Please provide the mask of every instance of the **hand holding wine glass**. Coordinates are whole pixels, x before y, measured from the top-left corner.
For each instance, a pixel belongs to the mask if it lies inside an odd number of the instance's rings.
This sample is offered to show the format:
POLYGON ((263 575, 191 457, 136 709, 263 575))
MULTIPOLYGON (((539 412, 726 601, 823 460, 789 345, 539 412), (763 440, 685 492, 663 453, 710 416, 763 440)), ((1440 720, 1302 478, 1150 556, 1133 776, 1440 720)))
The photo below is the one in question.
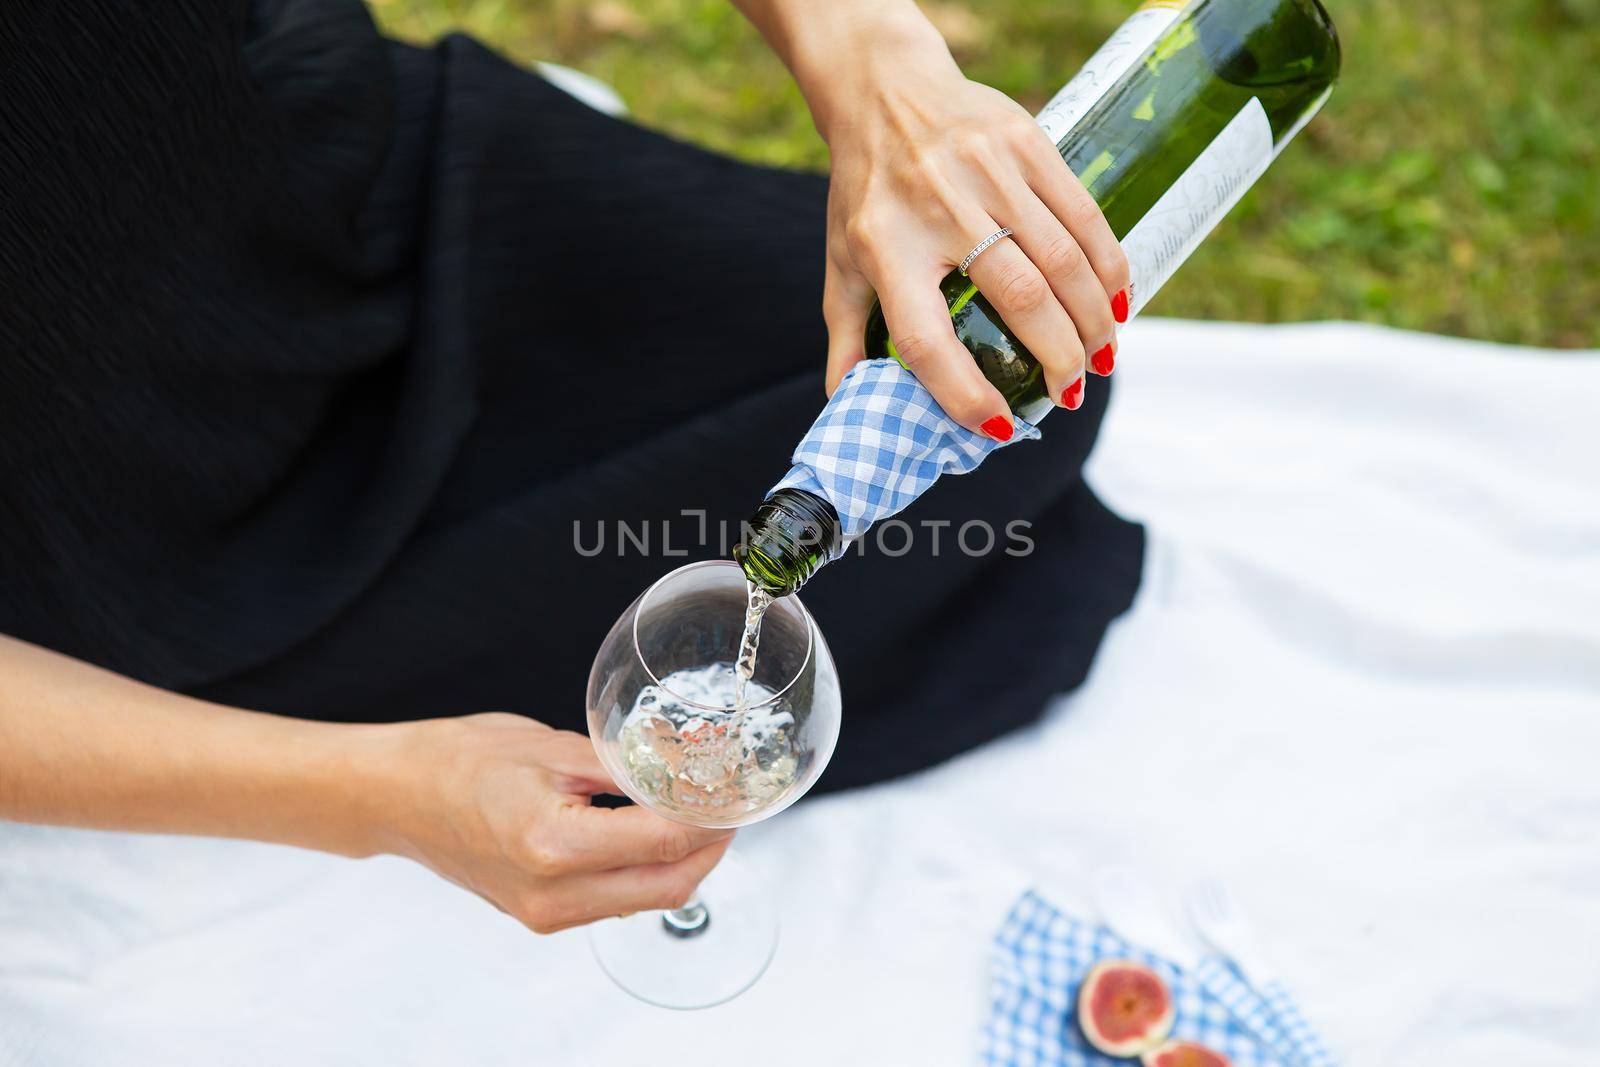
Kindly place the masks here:
POLYGON ((592 794, 617 791, 588 738, 516 715, 492 713, 414 724, 401 762, 409 786, 395 793, 393 852, 408 856, 476 894, 536 932, 549 933, 624 913, 682 906, 727 849, 733 831, 695 827, 666 820, 642 807, 603 808, 590 805, 592 794))

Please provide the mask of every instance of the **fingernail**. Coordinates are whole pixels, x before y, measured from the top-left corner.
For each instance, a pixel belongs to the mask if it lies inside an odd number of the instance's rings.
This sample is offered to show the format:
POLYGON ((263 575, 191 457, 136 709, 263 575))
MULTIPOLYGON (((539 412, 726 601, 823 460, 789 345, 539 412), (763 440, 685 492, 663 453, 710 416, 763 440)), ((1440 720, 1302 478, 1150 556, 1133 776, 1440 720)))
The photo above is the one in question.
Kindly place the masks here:
POLYGON ((1013 428, 1010 422, 1003 416, 994 416, 981 424, 982 431, 995 440, 1003 443, 1009 441, 1013 435, 1013 428))
POLYGON ((1108 343, 1092 355, 1090 362, 1092 370, 1097 374, 1104 376, 1109 376, 1113 372, 1115 362, 1113 346, 1108 343))
POLYGON ((1083 403, 1085 380, 1081 375, 1062 392, 1062 403, 1068 410, 1077 410, 1083 403))
POLYGON ((1119 325, 1127 322, 1129 311, 1129 290, 1125 288, 1120 290, 1113 296, 1111 304, 1114 318, 1119 325))

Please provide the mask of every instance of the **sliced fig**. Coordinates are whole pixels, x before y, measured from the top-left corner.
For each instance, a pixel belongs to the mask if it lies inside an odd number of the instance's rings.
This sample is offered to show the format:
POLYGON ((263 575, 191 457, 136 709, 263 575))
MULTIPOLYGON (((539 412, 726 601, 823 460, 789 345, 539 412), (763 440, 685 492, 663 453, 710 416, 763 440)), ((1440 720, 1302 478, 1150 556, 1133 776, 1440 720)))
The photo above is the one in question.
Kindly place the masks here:
POLYGON ((1231 1067, 1231 1063, 1224 1055, 1197 1043, 1173 1039, 1143 1054, 1141 1058, 1144 1067, 1231 1067))
POLYGON ((1086 1038, 1093 1047, 1109 1056, 1132 1057, 1154 1048, 1166 1039, 1173 1023, 1174 1007, 1170 992, 1161 977, 1151 968, 1130 961, 1108 960, 1096 963, 1084 980, 1078 995, 1078 1019, 1086 1038))

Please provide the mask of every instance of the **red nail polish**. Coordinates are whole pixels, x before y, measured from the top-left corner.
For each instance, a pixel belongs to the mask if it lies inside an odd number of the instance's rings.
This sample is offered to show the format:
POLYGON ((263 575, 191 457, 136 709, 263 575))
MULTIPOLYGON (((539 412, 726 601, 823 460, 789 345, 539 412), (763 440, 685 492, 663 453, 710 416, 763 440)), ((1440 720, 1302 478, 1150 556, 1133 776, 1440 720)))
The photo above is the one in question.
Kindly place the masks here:
POLYGON ((1010 422, 1003 416, 994 416, 982 423, 981 428, 984 433, 996 440, 1003 443, 1009 441, 1013 435, 1013 428, 1010 422))
POLYGON ((1115 321, 1119 324, 1123 324, 1127 322, 1129 311, 1129 302, 1128 291, 1125 287, 1114 295, 1111 302, 1112 310, 1115 321))
POLYGON ((1077 410, 1082 404, 1084 393, 1085 379, 1081 376, 1062 391, 1062 403, 1068 410, 1077 410))
POLYGON ((1114 368, 1114 353, 1113 346, 1109 343, 1093 354, 1090 360, 1091 369, 1097 374, 1104 376, 1110 375, 1114 368))

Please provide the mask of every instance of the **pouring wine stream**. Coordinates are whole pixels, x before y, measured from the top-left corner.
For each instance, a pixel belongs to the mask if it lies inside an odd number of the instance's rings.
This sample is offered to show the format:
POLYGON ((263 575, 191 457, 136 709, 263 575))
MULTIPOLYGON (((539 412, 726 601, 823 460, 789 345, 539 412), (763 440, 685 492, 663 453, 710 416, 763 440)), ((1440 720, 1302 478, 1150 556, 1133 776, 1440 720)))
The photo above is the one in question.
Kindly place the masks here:
POLYGON ((742 721, 746 703, 746 691, 748 684, 753 677, 760 638, 762 621, 773 600, 772 596, 753 582, 749 586, 744 628, 736 668, 738 679, 735 691, 735 725, 742 721))

